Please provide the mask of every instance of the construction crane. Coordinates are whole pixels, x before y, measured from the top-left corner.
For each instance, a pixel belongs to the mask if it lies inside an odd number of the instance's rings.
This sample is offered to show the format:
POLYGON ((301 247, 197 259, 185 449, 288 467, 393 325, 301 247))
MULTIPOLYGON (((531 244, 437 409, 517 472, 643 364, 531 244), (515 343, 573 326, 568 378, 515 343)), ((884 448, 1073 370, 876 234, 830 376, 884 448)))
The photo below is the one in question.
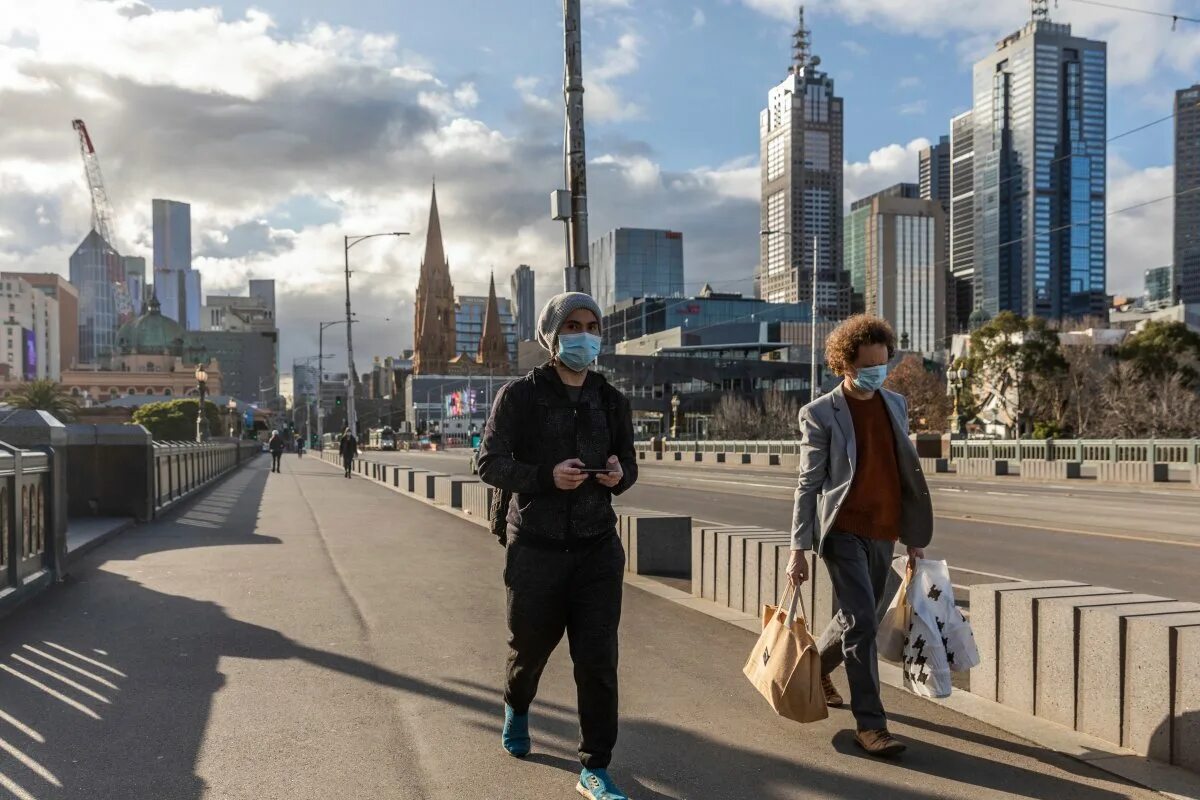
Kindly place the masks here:
MULTIPOLYGON (((74 119, 72 124, 79 137, 81 154, 90 195, 92 211, 91 226, 115 252, 116 248, 113 238, 113 211, 107 194, 96 151, 83 119, 74 119)), ((119 323, 123 323, 133 317, 134 307, 129 290, 123 263, 119 256, 109 264, 109 278, 114 284, 119 323)))

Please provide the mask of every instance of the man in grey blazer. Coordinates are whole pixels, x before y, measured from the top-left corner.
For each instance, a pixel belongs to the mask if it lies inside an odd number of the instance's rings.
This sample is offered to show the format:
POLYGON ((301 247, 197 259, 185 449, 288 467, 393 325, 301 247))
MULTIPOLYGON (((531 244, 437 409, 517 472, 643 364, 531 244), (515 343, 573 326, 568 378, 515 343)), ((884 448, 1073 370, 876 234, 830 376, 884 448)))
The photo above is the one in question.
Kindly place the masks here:
POLYGON ((901 395, 882 388, 889 362, 895 353, 895 334, 884 319, 861 315, 845 320, 829 337, 825 351, 829 368, 844 379, 833 391, 804 407, 800 412, 801 454, 792 525, 792 554, 787 574, 795 586, 809 579, 809 551, 815 549, 825 563, 840 609, 819 640, 825 693, 830 706, 843 704, 828 675, 844 660, 850 687, 852 711, 856 721, 856 741, 869 755, 894 756, 906 748, 889 733, 880 695, 876 645, 877 623, 896 541, 906 545, 909 558, 921 558, 932 537, 933 515, 929 492, 915 449, 908 437, 907 403, 901 395))

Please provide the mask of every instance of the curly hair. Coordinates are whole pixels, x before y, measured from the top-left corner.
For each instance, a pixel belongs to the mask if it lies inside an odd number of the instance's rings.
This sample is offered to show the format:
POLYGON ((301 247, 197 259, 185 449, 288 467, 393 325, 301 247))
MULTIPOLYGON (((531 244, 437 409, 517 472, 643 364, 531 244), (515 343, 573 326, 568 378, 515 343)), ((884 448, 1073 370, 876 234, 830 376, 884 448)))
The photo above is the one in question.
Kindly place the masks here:
POLYGON ((887 346, 889 361, 896 353, 896 336, 891 326, 885 319, 865 314, 858 314, 843 321, 829 336, 826 342, 826 364, 834 374, 845 376, 848 367, 852 366, 858 355, 859 348, 864 345, 881 344, 887 346))

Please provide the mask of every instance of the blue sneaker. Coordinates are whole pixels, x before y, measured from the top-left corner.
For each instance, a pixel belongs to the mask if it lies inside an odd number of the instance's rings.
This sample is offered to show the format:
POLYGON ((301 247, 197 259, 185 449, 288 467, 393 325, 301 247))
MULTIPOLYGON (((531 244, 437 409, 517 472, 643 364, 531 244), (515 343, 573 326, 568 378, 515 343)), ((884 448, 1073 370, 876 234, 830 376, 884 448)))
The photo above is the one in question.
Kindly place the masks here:
POLYGON ((628 800, 627 796, 617 787, 608 774, 606 769, 591 770, 584 767, 576 787, 578 793, 589 800, 628 800))
POLYGON ((528 726, 528 714, 520 715, 516 714, 511 707, 505 704, 505 719, 502 737, 502 743, 505 750, 511 755, 518 758, 523 758, 529 754, 531 747, 531 741, 528 726))

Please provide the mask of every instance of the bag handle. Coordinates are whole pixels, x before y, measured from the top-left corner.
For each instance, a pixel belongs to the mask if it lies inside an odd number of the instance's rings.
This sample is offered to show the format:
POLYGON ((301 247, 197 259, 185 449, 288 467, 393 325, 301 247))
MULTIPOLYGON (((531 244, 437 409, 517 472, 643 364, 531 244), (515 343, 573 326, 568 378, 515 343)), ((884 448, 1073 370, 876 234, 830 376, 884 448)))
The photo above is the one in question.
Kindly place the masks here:
POLYGON ((789 581, 783 593, 778 602, 777 608, 783 609, 785 600, 790 596, 790 601, 787 606, 785 624, 790 628, 795 622, 797 618, 797 609, 800 613, 799 618, 804 619, 807 625, 807 615, 801 594, 793 584, 789 581))

